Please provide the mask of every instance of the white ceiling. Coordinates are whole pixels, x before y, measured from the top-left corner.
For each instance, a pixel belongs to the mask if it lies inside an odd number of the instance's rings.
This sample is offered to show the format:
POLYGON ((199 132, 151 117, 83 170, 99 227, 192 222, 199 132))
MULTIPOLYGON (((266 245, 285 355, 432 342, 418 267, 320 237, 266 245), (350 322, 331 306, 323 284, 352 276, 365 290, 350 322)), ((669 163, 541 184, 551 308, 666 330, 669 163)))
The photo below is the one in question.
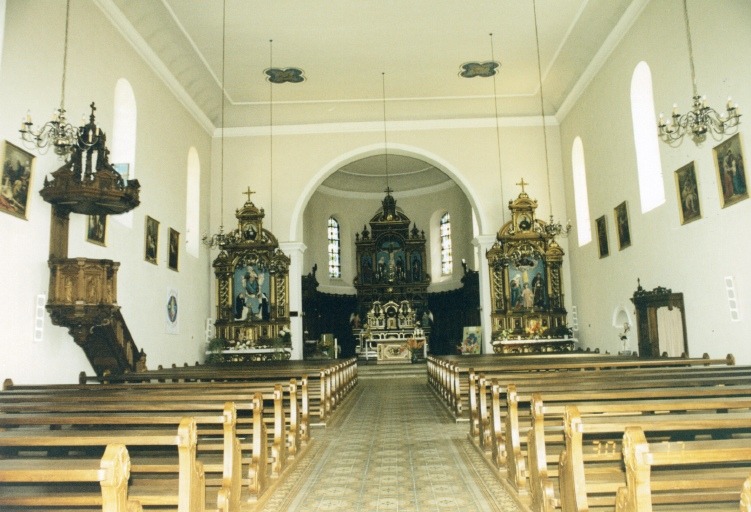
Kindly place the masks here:
MULTIPOLYGON (((495 82, 498 112, 500 117, 540 116, 540 102, 533 0, 212 0, 97 0, 129 32, 136 32, 206 119, 216 127, 222 126, 221 90, 223 60, 225 82, 224 127, 229 128, 267 127, 273 114, 273 126, 384 121, 384 113, 388 121, 490 118, 495 113, 493 78, 460 78, 461 64, 496 60, 502 64, 495 82), (279 68, 295 67, 304 70, 305 82, 270 85, 264 71, 271 66, 279 68), (226 2, 226 21, 223 30, 222 3, 226 2)), ((644 0, 536 0, 545 113, 554 116, 619 23, 633 14, 633 4, 644 4, 644 0)), ((424 164, 393 158, 394 174, 412 174, 415 182, 432 183, 437 178, 414 172, 424 164)), ((367 174, 362 165, 351 164, 350 180, 356 174, 367 174)), ((381 175, 383 162, 369 160, 382 166, 371 171, 381 175)), ((342 181, 337 187, 351 187, 342 181)))
MULTIPOLYGON (((496 84, 500 116, 540 115, 538 75, 532 0, 241 0, 226 0, 225 58, 226 98, 225 127, 268 125, 270 90, 264 71, 272 63, 269 40, 273 38, 273 67, 300 67, 307 79, 298 85, 289 83, 273 85, 274 124, 302 124, 383 120, 382 72, 385 76, 388 120, 441 119, 487 117, 493 115, 493 79, 459 77, 460 65, 470 61, 491 61, 491 45, 489 33, 493 32, 493 55, 502 65, 496 84)), ((221 125, 222 29, 222 0, 108 0, 122 14, 215 126, 221 125)), ((634 0, 537 0, 537 7, 546 114, 555 113, 604 42, 634 0)))

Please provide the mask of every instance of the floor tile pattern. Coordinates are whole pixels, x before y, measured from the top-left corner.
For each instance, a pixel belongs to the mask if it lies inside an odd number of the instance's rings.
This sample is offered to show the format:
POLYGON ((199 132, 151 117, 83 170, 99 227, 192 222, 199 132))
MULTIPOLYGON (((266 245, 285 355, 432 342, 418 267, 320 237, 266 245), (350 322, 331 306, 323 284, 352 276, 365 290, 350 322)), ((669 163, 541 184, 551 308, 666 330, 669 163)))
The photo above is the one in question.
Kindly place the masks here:
POLYGON ((424 379, 406 378, 387 379, 360 379, 358 386, 338 412, 338 421, 326 427, 313 430, 315 442, 286 478, 262 504, 262 512, 304 511, 363 512, 480 512, 493 511, 514 512, 520 510, 467 438, 467 423, 456 424, 431 392, 424 379))

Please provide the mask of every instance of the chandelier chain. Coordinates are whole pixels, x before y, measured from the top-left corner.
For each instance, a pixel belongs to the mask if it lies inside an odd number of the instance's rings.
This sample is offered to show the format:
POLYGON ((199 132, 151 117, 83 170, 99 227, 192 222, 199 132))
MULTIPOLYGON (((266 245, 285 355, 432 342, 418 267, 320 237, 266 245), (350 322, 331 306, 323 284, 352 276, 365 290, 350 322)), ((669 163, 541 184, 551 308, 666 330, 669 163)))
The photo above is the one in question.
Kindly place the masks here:
POLYGON ((687 5, 687 0, 683 0, 684 8, 684 18, 686 30, 688 47, 690 66, 691 80, 692 78, 693 95, 698 97, 698 92, 695 69, 693 53, 692 42, 689 20, 687 5))
MULTIPOLYGON (((269 76, 269 150, 270 154, 269 158, 270 166, 270 191, 269 218, 270 228, 273 232, 273 81, 269 76)), ((273 39, 269 39, 269 70, 273 69, 273 39)))
POLYGON ((226 36, 226 0, 223 0, 222 13, 222 70, 221 93, 221 110, 220 157, 220 234, 223 230, 224 208, 224 145, 225 111, 225 90, 226 36))
POLYGON ((66 18, 64 36, 63 66, 61 92, 60 109, 64 111, 65 86, 66 84, 67 59, 68 45, 69 25, 70 13, 70 0, 67 0, 66 7, 66 18))
POLYGON ((544 107, 543 80, 542 82, 540 49, 538 27, 536 4, 536 0, 533 0, 533 9, 535 25, 535 33, 537 60, 538 74, 540 94, 540 108, 542 120, 544 145, 547 183, 550 214, 552 219, 552 196, 550 176, 547 138, 547 134, 544 107))
MULTIPOLYGON (((500 141, 500 134, 499 119, 497 99, 497 89, 496 80, 498 72, 494 69, 493 80, 493 87, 494 109, 495 116, 496 138, 497 155, 499 170, 500 190, 502 225, 505 224, 505 210, 503 196, 503 186, 502 165, 500 141)), ((495 63, 494 50, 493 34, 492 32, 488 35, 490 36, 491 62, 495 63)))
POLYGON ((385 172, 386 176, 387 194, 390 189, 389 180, 388 152, 387 128, 386 125, 386 95, 385 76, 385 72, 382 72, 382 99, 383 127, 384 141, 385 163, 385 172))

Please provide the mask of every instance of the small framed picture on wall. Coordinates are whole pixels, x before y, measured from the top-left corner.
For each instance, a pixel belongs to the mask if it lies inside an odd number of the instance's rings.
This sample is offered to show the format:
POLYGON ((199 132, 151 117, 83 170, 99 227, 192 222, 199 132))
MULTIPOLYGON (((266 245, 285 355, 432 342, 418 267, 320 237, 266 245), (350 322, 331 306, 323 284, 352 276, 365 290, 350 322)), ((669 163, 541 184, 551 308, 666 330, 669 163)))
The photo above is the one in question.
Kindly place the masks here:
POLYGON ((604 215, 596 219, 596 229, 598 242, 599 254, 599 258, 606 258, 609 254, 608 236, 607 231, 606 217, 604 215))
POLYGON ((106 238, 107 218, 107 214, 94 214, 87 217, 88 220, 87 225, 87 241, 96 244, 104 246, 106 245, 106 238))
POLYGON ((2 174, 0 178, 0 211, 4 212, 22 219, 27 219, 27 209, 31 187, 34 156, 9 142, 5 141, 2 147, 2 174))
POLYGON ((158 252, 159 225, 158 221, 146 215, 145 226, 145 260, 154 264, 158 264, 157 260, 158 252))
POLYGON ((627 204, 626 200, 614 208, 614 215, 619 246, 619 250, 623 250, 631 245, 631 238, 627 204))
POLYGON ((674 172, 681 224, 685 224, 701 218, 701 212, 698 188, 695 170, 695 162, 690 162, 674 172))
POLYGON ((716 146, 713 150, 719 188, 721 205, 723 208, 732 205, 749 197, 748 192, 747 181, 745 173, 745 163, 740 136, 740 134, 736 134, 716 146))
POLYGON ((173 270, 178 271, 179 251, 179 242, 180 234, 175 230, 169 227, 168 234, 169 241, 168 250, 168 267, 173 270))

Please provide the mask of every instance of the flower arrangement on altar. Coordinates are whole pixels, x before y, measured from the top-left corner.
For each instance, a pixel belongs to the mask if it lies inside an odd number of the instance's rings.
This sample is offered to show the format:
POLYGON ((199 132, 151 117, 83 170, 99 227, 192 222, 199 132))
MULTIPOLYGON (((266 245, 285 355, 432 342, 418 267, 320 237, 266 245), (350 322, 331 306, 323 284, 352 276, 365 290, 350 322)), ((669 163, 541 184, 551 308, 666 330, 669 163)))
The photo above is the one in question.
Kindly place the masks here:
POLYGON ((528 326, 526 327, 525 331, 528 337, 535 339, 539 339, 542 333, 543 329, 539 322, 530 322, 528 326))
POLYGON ((424 340, 420 340, 412 338, 406 339, 405 348, 411 352, 415 352, 422 349, 424 345, 424 340))

